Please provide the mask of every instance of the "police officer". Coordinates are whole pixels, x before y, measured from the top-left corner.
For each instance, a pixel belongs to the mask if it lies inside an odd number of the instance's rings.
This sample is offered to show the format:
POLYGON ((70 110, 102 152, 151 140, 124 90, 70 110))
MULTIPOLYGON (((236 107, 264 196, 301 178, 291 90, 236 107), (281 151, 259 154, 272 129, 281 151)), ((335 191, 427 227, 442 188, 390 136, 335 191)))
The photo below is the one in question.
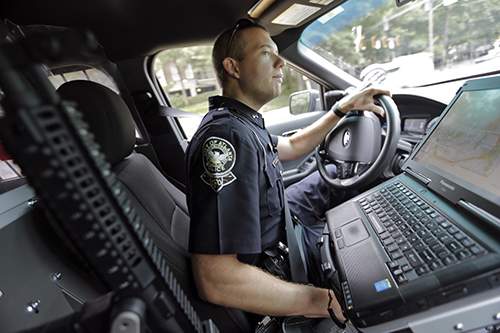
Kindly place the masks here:
MULTIPOLYGON (((280 160, 293 160, 311 152, 345 113, 352 109, 369 110, 383 115, 383 110, 374 104, 373 95, 390 93, 371 88, 343 98, 333 110, 308 127, 287 138, 270 135, 266 129, 262 115, 257 112, 263 105, 279 95, 281 91, 284 61, 278 54, 276 46, 264 28, 248 20, 243 20, 219 36, 215 42, 212 56, 214 66, 223 90, 222 96, 210 97, 208 111, 190 144, 187 155, 188 189, 188 203, 191 218, 189 248, 192 255, 192 268, 200 297, 210 302, 258 314, 282 316, 301 315, 308 317, 329 317, 327 306, 332 309, 338 318, 343 319, 342 311, 336 299, 332 300, 328 290, 314 286, 289 283, 257 268, 265 250, 276 246, 279 241, 286 242, 284 212, 285 195, 280 160)), ((300 185, 296 185, 292 197, 296 198, 301 191, 300 185)))

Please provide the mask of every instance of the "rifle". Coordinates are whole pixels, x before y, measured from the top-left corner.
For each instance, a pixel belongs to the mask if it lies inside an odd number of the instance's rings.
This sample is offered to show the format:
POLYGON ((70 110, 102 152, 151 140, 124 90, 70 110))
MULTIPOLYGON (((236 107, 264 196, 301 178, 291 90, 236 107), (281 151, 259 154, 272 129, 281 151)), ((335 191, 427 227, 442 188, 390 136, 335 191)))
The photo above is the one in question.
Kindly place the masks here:
POLYGON ((34 37, 28 37, 0 45, 0 88, 3 92, 1 103, 4 115, 0 122, 0 136, 7 149, 21 167, 28 180, 51 218, 75 246, 111 293, 83 307, 82 311, 33 331, 42 329, 46 332, 89 332, 112 331, 141 332, 146 328, 152 331, 178 332, 217 333, 218 329, 211 319, 202 321, 173 274, 164 256, 157 246, 112 170, 74 104, 62 101, 48 79, 44 64, 75 59, 93 58, 101 50, 91 32, 64 31, 59 33, 34 37), (104 325, 95 325, 97 319, 109 318, 104 325))

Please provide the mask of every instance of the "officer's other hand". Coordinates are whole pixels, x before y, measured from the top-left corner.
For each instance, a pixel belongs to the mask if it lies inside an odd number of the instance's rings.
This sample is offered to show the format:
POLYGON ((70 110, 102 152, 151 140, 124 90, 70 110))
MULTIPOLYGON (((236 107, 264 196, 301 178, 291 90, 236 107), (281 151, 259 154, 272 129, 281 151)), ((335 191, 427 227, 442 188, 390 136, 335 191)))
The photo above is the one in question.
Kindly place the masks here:
POLYGON ((390 91, 374 87, 369 87, 361 90, 350 93, 341 99, 339 107, 341 112, 346 113, 352 110, 370 111, 375 113, 383 117, 385 116, 384 111, 380 106, 375 103, 374 96, 379 95, 384 95, 391 96, 390 91))

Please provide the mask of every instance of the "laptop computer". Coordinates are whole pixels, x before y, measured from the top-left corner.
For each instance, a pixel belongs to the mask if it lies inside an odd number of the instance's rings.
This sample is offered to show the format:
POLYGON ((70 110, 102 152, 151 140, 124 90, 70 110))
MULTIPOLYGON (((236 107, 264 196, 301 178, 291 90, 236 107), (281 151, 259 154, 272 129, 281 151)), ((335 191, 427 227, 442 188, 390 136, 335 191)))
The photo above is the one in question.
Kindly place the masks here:
POLYGON ((327 212, 328 234, 332 244, 330 253, 321 253, 324 267, 335 266, 339 274, 334 277, 344 298, 344 304, 352 321, 359 327, 372 326, 425 310, 500 285, 500 76, 467 81, 444 111, 438 123, 414 150, 403 167, 403 173, 327 212))

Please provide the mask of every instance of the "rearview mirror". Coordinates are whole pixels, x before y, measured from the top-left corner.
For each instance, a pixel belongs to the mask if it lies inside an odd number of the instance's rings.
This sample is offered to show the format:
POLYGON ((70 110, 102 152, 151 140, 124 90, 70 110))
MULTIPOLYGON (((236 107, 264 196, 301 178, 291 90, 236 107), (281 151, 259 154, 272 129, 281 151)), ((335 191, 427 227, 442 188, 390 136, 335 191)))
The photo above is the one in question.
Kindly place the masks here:
POLYGON ((316 90, 305 90, 303 91, 299 91, 291 94, 289 98, 289 109, 291 114, 296 115, 317 110, 319 103, 319 92, 316 90))

